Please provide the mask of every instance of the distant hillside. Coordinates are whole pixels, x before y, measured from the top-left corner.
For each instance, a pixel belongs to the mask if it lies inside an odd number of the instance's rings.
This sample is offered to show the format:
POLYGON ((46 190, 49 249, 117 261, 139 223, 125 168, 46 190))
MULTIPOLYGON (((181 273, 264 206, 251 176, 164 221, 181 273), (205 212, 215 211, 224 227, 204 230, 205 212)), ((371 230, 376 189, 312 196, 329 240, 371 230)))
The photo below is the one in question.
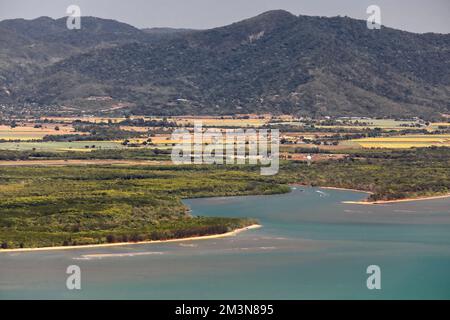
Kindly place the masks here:
POLYGON ((82 17, 82 28, 78 30, 69 30, 66 26, 66 18, 54 19, 47 17, 41 17, 33 20, 15 19, 0 21, 0 85, 10 86, 21 79, 27 81, 37 75, 39 70, 73 55, 83 53, 93 49, 105 48, 132 42, 138 42, 145 43, 154 39, 142 31, 129 25, 112 20, 89 17, 82 17))
POLYGON ((127 103, 130 107, 113 112, 132 112, 138 114, 218 114, 256 112, 272 112, 311 115, 414 116, 429 117, 450 111, 450 35, 426 34, 414 34, 384 27, 380 30, 368 30, 364 21, 338 17, 332 18, 295 16, 285 11, 272 11, 224 27, 201 31, 161 29, 143 31, 114 21, 93 18, 83 25, 82 33, 72 35, 70 30, 58 31, 59 20, 46 21, 35 20, 26 22, 45 25, 31 35, 9 21, 0 22, 0 29, 7 25, 9 34, 0 36, 12 38, 0 51, 2 59, 17 59, 17 48, 28 48, 30 38, 41 46, 38 57, 29 59, 31 65, 39 65, 21 77, 3 79, 10 93, 6 99, 21 102, 36 102, 40 104, 62 104, 95 112, 101 110, 94 100, 85 98, 96 96, 110 96, 114 103, 127 103), (69 55, 57 54, 59 45, 74 48, 69 55), (48 23, 56 25, 49 30, 48 23))
POLYGON ((143 31, 149 34, 156 35, 171 35, 187 33, 198 31, 199 30, 180 28, 175 28, 159 27, 155 27, 153 28, 148 28, 140 29, 143 31))

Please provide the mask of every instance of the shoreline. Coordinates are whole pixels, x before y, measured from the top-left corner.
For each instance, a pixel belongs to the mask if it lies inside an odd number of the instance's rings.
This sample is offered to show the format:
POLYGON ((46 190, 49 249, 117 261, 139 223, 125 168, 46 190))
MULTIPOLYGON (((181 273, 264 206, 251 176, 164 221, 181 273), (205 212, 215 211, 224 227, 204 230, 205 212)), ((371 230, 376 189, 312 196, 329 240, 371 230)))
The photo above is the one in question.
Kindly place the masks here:
POLYGON ((373 192, 369 191, 361 190, 357 189, 353 189, 336 187, 331 187, 313 186, 305 184, 297 183, 288 184, 291 186, 299 187, 297 186, 308 188, 313 188, 326 189, 333 190, 350 191, 362 193, 373 194, 373 192))
POLYGON ((419 201, 432 200, 448 198, 450 197, 450 193, 446 195, 430 196, 426 197, 410 198, 399 199, 393 200, 388 200, 368 201, 342 201, 342 203, 349 204, 369 205, 386 204, 396 203, 407 202, 419 201))
POLYGON ((356 192, 369 194, 373 194, 373 192, 367 191, 356 189, 343 188, 337 187, 321 187, 319 188, 326 189, 334 190, 351 191, 356 192))
MULTIPOLYGON (((358 201, 343 201, 340 203, 349 204, 372 205, 397 203, 406 202, 421 201, 441 199, 450 198, 450 193, 448 194, 422 197, 412 198, 408 198, 389 200, 365 201, 366 200, 358 201)), ((335 190, 349 191, 370 194, 374 194, 373 192, 356 189, 343 188, 337 187, 330 187, 316 186, 317 188, 335 190)), ((296 186, 311 187, 311 186, 299 184, 291 184, 292 186, 296 186)))
POLYGON ((297 186, 313 188, 327 189, 334 190, 351 191, 356 192, 369 194, 373 194, 373 192, 356 189, 345 188, 337 187, 333 187, 315 186, 307 185, 299 183, 295 183, 293 184, 288 184, 291 186, 297 186))
MULTIPOLYGON (((45 251, 65 250, 84 249, 109 247, 145 244, 156 244, 176 242, 191 241, 214 239, 227 237, 236 235, 244 231, 261 228, 263 226, 258 224, 255 224, 237 229, 221 234, 216 234, 210 235, 162 240, 152 240, 137 242, 123 242, 113 243, 93 244, 87 245, 65 246, 44 247, 30 248, 0 249, 0 253, 18 253, 22 252, 45 251)), ((343 201, 340 203, 347 204, 368 205, 389 204, 405 202, 432 200, 450 198, 450 192, 449 194, 424 197, 397 199, 395 200, 361 201, 343 201)), ((349 191, 369 194, 373 194, 373 192, 361 190, 336 187, 330 187, 314 186, 318 188, 334 190, 349 191)), ((292 186, 311 187, 311 186, 297 183, 288 185, 292 186)))
POLYGON ((254 224, 249 226, 237 229, 221 234, 215 234, 211 235, 190 237, 186 238, 182 238, 163 240, 152 240, 137 242, 127 242, 113 243, 95 244, 87 245, 67 246, 44 247, 32 248, 26 248, 4 249, 0 249, 0 253, 18 253, 23 252, 44 251, 67 250, 81 249, 98 248, 120 246, 135 245, 152 244, 156 244, 176 242, 191 241, 214 239, 232 236, 236 235, 244 231, 261 228, 263 226, 258 224, 254 224))

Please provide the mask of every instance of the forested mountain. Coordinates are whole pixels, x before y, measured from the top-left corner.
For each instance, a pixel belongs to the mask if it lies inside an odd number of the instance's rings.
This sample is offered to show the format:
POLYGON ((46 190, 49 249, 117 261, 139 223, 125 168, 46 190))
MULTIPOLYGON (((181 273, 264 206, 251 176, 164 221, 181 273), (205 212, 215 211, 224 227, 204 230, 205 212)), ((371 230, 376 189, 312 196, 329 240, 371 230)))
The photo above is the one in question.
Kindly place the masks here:
POLYGON ((104 112, 104 105, 100 108, 92 97, 110 97, 111 104, 122 102, 126 109, 110 109, 139 114, 219 114, 257 112, 266 112, 314 115, 409 116, 428 117, 450 111, 450 35, 430 34, 415 34, 383 27, 379 30, 368 30, 364 21, 341 17, 333 18, 298 16, 280 10, 267 12, 255 17, 223 27, 201 31, 166 29, 139 30, 128 25, 113 21, 94 18, 82 18, 82 30, 65 30, 65 19, 40 18, 32 21, 12 20, 0 22, 0 35, 2 42, 0 50, 0 70, 6 70, 1 79, 8 93, 0 94, 0 101, 11 102, 65 105, 95 112, 104 112))
POLYGON ((76 54, 80 54, 94 49, 105 48, 137 41, 145 43, 154 39, 151 35, 129 25, 112 20, 103 19, 92 17, 83 17, 81 30, 69 30, 66 25, 66 18, 54 19, 47 17, 41 17, 33 20, 15 19, 0 21, 0 84, 14 87, 17 81, 23 79, 27 81, 32 80, 43 68, 76 54))

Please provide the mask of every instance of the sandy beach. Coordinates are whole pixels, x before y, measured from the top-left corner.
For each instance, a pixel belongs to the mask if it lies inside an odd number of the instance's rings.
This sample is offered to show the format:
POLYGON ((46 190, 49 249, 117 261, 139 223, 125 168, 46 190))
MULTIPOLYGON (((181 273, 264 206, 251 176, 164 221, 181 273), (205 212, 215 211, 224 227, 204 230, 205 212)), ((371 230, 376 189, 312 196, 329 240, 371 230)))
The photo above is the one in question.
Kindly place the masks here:
MULTIPOLYGON (((430 196, 426 197, 408 198, 392 200, 364 201, 366 200, 360 201, 342 201, 342 203, 349 204, 373 205, 380 204, 387 204, 403 202, 410 202, 417 201, 432 200, 446 198, 450 197, 450 193, 446 195, 430 196)), ((339 190, 357 192, 369 194, 373 194, 373 192, 355 189, 342 188, 336 187, 320 187, 318 188, 324 189, 339 190)))
POLYGON ((373 194, 373 192, 361 190, 355 189, 344 188, 334 187, 321 187, 319 188, 326 189, 337 190, 350 191, 364 193, 369 194, 373 194))
MULTIPOLYGON (((361 190, 355 189, 344 188, 336 187, 330 187, 318 186, 314 186, 314 187, 322 189, 339 190, 346 191, 361 192, 359 193, 373 194, 372 192, 368 191, 361 190)), ((290 186, 301 187, 312 187, 311 185, 307 185, 299 183, 294 183, 296 184, 290 184, 290 186)))
POLYGON ((393 200, 387 200, 371 201, 373 202, 367 201, 344 201, 341 203, 350 204, 371 205, 384 204, 388 204, 404 202, 422 201, 427 200, 432 200, 446 198, 450 197, 450 193, 446 195, 436 196, 423 197, 413 198, 409 198, 393 200))
POLYGON ((179 242, 188 241, 203 240, 220 238, 232 236, 236 235, 241 232, 253 229, 257 229, 263 227, 259 224, 255 224, 249 226, 231 231, 226 233, 214 235, 201 236, 184 238, 177 239, 161 240, 133 242, 110 243, 90 245, 68 246, 43 247, 41 248, 28 248, 8 249, 4 249, 0 250, 0 255, 1 253, 16 252, 25 252, 42 251, 65 250, 81 249, 92 248, 113 247, 118 246, 135 245, 164 243, 179 242))

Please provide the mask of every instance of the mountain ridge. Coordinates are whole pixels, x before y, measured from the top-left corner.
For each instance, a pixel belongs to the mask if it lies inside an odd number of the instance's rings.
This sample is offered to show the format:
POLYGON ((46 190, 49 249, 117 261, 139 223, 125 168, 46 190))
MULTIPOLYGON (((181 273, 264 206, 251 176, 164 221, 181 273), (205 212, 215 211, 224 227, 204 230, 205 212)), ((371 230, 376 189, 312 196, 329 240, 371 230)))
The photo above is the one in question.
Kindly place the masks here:
POLYGON ((169 115, 178 114, 221 114, 255 112, 268 112, 318 116, 331 115, 390 116, 434 116, 450 111, 450 35, 429 33, 417 34, 384 27, 379 30, 368 30, 365 21, 342 17, 326 18, 294 15, 288 12, 278 10, 269 12, 225 26, 206 30, 168 31, 169 36, 156 32, 156 37, 136 28, 136 37, 126 37, 128 41, 120 42, 121 38, 108 37, 104 47, 94 47, 71 55, 33 70, 7 87, 11 93, 8 99, 12 102, 80 106, 86 112, 97 113, 95 103, 88 104, 85 99, 92 96, 110 96, 114 103, 125 103, 131 107, 114 112, 169 115))

